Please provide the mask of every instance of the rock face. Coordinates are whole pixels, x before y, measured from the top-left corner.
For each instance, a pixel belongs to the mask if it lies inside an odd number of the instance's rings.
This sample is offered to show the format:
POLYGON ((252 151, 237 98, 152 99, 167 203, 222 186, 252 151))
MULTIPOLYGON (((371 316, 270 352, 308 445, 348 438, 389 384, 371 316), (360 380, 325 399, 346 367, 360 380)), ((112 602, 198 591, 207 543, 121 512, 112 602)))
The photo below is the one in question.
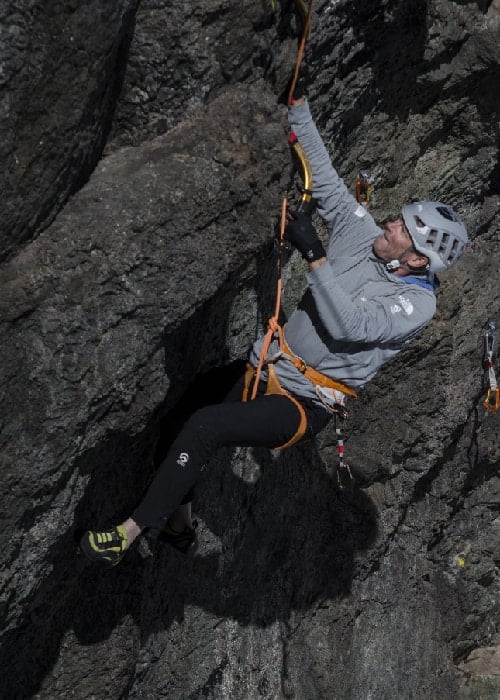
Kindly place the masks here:
POLYGON ((86 181, 98 161, 109 130, 111 115, 122 78, 137 0, 123 0, 105 5, 95 0, 83 4, 70 0, 64 3, 46 3, 40 0, 5 0, 0 11, 2 39, 0 83, 2 87, 0 102, 0 153, 2 163, 0 213, 0 254, 2 259, 12 254, 50 222, 69 196, 86 181))
MULTIPOLYGON (((3 227, 0 265, 2 518, 1 643, 2 693, 7 698, 333 698, 491 699, 499 697, 500 415, 484 411, 483 327, 490 317, 500 324, 498 110, 500 7, 498 2, 317 2, 307 56, 310 104, 340 173, 352 184, 360 167, 376 176, 374 214, 383 218, 410 197, 446 199, 463 214, 474 240, 459 266, 443 276, 435 322, 363 391, 346 426, 346 450, 356 481, 349 489, 338 488, 334 431, 328 427, 316 441, 275 457, 265 450, 220 450, 203 472, 196 504, 201 545, 195 558, 186 560, 159 544, 137 546, 117 569, 101 571, 83 561, 74 542, 81 528, 114 523, 129 513, 189 410, 222 396, 271 310, 275 258, 269 254, 281 198, 292 187, 284 109, 277 100, 292 66, 297 22, 292 5, 224 2, 149 2, 84 5, 12 3, 2 10, 5 45, 3 111, 3 227)), ((286 270, 285 311, 290 311, 302 288, 302 262, 293 258, 286 270)))

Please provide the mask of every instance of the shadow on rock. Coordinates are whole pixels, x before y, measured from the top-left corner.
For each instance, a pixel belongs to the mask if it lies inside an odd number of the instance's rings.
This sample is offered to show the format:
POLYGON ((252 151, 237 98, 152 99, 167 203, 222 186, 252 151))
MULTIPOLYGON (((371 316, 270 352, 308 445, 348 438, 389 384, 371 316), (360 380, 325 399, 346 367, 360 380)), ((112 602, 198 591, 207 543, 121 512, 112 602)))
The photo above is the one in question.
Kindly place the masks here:
MULTIPOLYGON (((85 562, 72 536, 64 535, 49 556, 54 568, 26 607, 30 612, 12 634, 12 644, 4 644, 0 662, 9 672, 4 674, 3 689, 12 698, 31 697, 60 655, 62 641, 71 630, 82 645, 91 645, 121 634, 127 643, 130 630, 119 628, 128 617, 143 640, 153 632, 166 631, 174 620, 182 621, 186 606, 197 606, 222 620, 230 618, 244 625, 268 626, 279 620, 287 621, 294 610, 306 610, 319 601, 349 594, 353 575, 354 553, 369 548, 376 536, 377 514, 374 505, 361 489, 338 492, 334 479, 327 472, 313 441, 274 458, 271 452, 261 448, 253 450, 254 479, 242 478, 234 473, 243 458, 248 460, 250 452, 242 450, 233 461, 231 448, 221 449, 202 472, 195 509, 201 520, 199 555, 186 560, 166 545, 158 542, 152 545, 153 557, 142 558, 135 546, 116 569, 102 569, 85 562)), ((100 468, 91 481, 75 515, 77 525, 114 523, 120 515, 126 516, 148 484, 153 470, 153 443, 150 437, 113 436, 107 449, 100 453, 100 468), (149 455, 150 467, 140 473, 141 456, 149 455), (122 498, 123 513, 116 514, 117 499, 122 498)), ((242 367, 237 364, 222 371, 208 373, 191 387, 184 397, 160 423, 166 427, 155 462, 159 461, 189 412, 198 408, 204 397, 215 395, 209 389, 214 382, 220 392, 225 389, 221 376, 230 384, 242 367)), ((88 455, 81 467, 82 473, 90 472, 93 455, 88 455)))
POLYGON ((241 624, 265 627, 278 621, 287 621, 294 610, 306 610, 319 601, 349 594, 353 575, 353 560, 355 553, 369 548, 375 539, 377 530, 377 514, 373 503, 363 491, 355 487, 339 493, 333 480, 325 471, 313 444, 297 448, 286 456, 273 459, 265 449, 254 450, 262 474, 256 483, 248 484, 227 468, 232 456, 229 449, 222 449, 208 466, 198 486, 202 494, 197 511, 204 521, 199 534, 200 552, 192 559, 183 558, 165 544, 152 544, 153 557, 141 561, 137 551, 131 552, 116 572, 101 572, 89 566, 80 580, 81 599, 75 629, 80 642, 90 643, 107 638, 124 613, 133 615, 141 630, 142 638, 167 629, 173 620, 183 620, 185 606, 196 606, 222 619, 232 619, 241 624), (143 567, 141 587, 134 594, 130 582, 139 566, 143 567), (97 597, 107 601, 107 608, 96 617, 93 599, 97 597), (210 535, 211 545, 206 546, 206 533, 210 535))

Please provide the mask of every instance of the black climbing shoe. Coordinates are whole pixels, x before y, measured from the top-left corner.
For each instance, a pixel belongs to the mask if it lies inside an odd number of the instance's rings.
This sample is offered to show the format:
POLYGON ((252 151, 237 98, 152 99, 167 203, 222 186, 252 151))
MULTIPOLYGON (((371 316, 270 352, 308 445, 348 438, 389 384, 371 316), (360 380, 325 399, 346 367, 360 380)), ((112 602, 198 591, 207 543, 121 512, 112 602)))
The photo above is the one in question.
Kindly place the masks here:
POLYGON ((85 556, 90 560, 105 566, 110 567, 117 565, 121 560, 125 554, 127 547, 127 534, 125 528, 120 525, 108 531, 100 532, 86 531, 80 541, 80 547, 85 556))
POLYGON ((167 520, 167 524, 161 532, 159 536, 160 541, 166 542, 176 549, 176 550, 185 555, 193 555, 197 548, 196 533, 195 531, 198 525, 197 521, 193 521, 192 527, 186 526, 182 532, 174 531, 167 520))

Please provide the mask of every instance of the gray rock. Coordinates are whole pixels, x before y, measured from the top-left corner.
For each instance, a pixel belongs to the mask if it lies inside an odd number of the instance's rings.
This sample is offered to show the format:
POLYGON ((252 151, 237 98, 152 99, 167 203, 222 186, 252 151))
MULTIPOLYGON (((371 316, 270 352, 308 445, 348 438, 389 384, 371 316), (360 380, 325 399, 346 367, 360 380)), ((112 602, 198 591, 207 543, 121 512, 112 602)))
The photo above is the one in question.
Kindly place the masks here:
MULTIPOLYGON (((447 700, 498 697, 499 609, 499 414, 486 414, 482 330, 489 317, 500 321, 498 276, 500 215, 497 100, 500 10, 497 3, 318 1, 307 56, 312 109, 342 176, 352 185, 361 167, 375 175, 375 217, 397 211, 408 196, 446 198, 468 222, 472 243, 458 266, 443 277, 435 321, 360 394, 346 425, 346 456, 356 479, 351 489, 338 489, 335 436, 329 427, 314 441, 276 457, 264 450, 220 450, 203 472, 196 501, 200 546, 195 559, 183 559, 159 544, 134 549, 117 569, 101 571, 81 560, 74 539, 81 527, 115 522, 129 513, 190 407, 219 397, 272 309, 273 256, 267 256, 283 193, 295 196, 285 139, 285 114, 276 99, 290 68, 296 22, 287 5, 252 5, 143 2, 139 9, 104 158, 45 231, 39 216, 30 230, 35 239, 0 266, 2 498, 1 660, 3 693, 10 698, 302 698, 447 700)), ((46 188, 33 187, 33 211, 57 211, 77 187, 45 177, 46 188)), ((286 269, 285 308, 289 313, 303 288, 303 263, 294 256, 286 269)), ((104 134, 110 110, 103 91, 95 119, 80 120, 76 140, 89 129, 104 134)), ((120 42, 121 23, 96 48, 105 52, 120 42)), ((12 212, 20 206, 11 193, 3 204, 12 212)), ((83 106, 88 92, 74 78, 83 106)), ((47 88, 38 99, 46 107, 52 93, 47 88)), ((101 76, 107 90, 118 74, 101 76)), ((60 42, 62 56, 74 55, 60 42)))
POLYGON ((47 3, 34 0, 7 0, 1 7, 0 102, 0 156, 2 164, 0 175, 0 256, 4 259, 33 237, 54 218, 69 196, 86 181, 99 159, 108 131, 115 99, 122 77, 123 58, 130 40, 131 25, 137 4, 136 0, 125 0, 107 5, 95 1, 82 4, 73 0, 63 3, 47 3))

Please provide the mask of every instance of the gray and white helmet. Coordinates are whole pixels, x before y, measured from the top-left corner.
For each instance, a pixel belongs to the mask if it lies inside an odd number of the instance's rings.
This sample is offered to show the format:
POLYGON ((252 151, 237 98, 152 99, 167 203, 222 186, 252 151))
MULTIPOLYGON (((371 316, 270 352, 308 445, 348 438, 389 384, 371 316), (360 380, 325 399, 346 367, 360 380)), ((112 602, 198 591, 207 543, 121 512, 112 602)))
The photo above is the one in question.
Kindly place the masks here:
POLYGON ((411 236, 416 250, 429 258, 429 272, 434 273, 445 270, 455 263, 461 255, 468 241, 468 237, 466 227, 460 218, 451 207, 442 203, 433 201, 422 201, 407 204, 403 207, 402 214, 404 222, 411 236))

